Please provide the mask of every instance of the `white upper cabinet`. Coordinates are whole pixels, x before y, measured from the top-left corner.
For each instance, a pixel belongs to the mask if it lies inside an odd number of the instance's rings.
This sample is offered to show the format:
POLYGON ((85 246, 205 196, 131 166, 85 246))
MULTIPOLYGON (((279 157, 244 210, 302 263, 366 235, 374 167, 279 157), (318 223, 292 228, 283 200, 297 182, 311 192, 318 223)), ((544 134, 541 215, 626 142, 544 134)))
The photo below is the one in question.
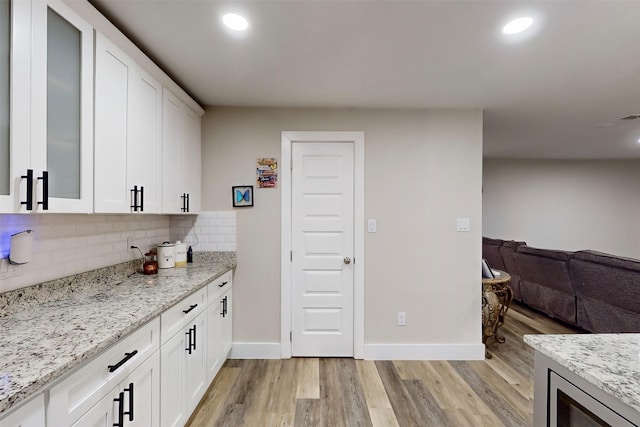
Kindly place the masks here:
POLYGON ((164 213, 198 213, 200 209, 200 185, 201 167, 200 163, 201 137, 201 125, 200 116, 174 95, 165 88, 163 99, 162 170, 162 205, 164 213))
POLYGON ((162 86, 154 79, 136 65, 137 64, 106 38, 98 33, 96 39, 95 106, 95 162, 94 169, 95 185, 94 204, 95 212, 102 213, 159 213, 161 209, 161 152, 162 86))
POLYGON ((11 20, 11 6, 9 2, 5 1, 0 2, 0 28, 2 32, 0 35, 0 212, 3 208, 5 203, 9 203, 11 175, 10 172, 10 106, 10 75, 11 59, 10 55, 11 49, 11 33, 12 29, 11 20))
POLYGON ((14 2, 2 1, 0 5, 0 76, 0 213, 29 212, 28 207, 33 208, 35 203, 32 191, 35 176, 31 167, 30 117, 31 51, 31 3, 27 1, 18 1, 14 2))
POLYGON ((93 212, 93 28, 65 4, 57 0, 32 1, 31 104, 31 168, 37 176, 36 193, 37 203, 33 205, 36 212, 93 212))

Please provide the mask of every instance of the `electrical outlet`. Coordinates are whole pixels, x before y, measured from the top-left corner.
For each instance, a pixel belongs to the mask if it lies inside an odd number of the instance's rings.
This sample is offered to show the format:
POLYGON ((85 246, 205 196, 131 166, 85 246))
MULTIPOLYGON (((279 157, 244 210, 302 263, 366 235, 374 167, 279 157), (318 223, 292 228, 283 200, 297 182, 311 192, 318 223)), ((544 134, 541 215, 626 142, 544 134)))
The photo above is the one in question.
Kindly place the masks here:
POLYGON ((11 264, 7 258, 1 260, 0 265, 0 279, 7 279, 12 277, 16 277, 22 275, 22 270, 21 265, 17 264, 11 264))
POLYGON ((136 246, 134 242, 134 238, 132 237, 127 237, 127 252, 132 252, 135 250, 130 247, 132 246, 136 246))
POLYGON ((397 319, 397 325, 400 326, 406 326, 406 322, 407 320, 406 316, 406 312, 398 312, 397 319))

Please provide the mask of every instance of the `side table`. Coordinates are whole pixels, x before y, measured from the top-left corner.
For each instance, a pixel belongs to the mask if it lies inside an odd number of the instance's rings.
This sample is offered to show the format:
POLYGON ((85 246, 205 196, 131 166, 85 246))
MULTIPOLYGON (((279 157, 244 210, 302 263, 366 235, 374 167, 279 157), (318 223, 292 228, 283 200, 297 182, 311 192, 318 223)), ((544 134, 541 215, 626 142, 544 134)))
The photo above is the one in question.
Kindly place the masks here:
POLYGON ((513 293, 510 284, 511 276, 506 272, 499 270, 493 270, 497 277, 491 278, 482 278, 482 293, 482 332, 483 334, 482 341, 485 346, 487 359, 492 357, 491 352, 486 348, 488 339, 493 338, 499 343, 503 343, 506 339, 502 336, 498 335, 498 329, 504 324, 506 315, 508 311, 513 298, 513 293))

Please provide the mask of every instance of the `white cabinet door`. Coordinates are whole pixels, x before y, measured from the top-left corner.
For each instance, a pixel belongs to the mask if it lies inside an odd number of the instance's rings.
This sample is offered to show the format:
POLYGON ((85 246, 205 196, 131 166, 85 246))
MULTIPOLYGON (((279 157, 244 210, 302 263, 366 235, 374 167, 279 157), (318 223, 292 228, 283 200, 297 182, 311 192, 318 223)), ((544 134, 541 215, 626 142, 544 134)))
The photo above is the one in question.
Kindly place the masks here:
MULTIPOLYGON (((137 427, 159 426, 160 406, 160 353, 156 352, 131 374, 128 379, 121 384, 121 390, 129 390, 133 389, 133 406, 128 401, 125 408, 133 408, 132 414, 126 416, 126 426, 137 427)), ((130 395, 125 392, 125 397, 128 399, 130 395)))
POLYGON ((31 100, 31 166, 37 176, 35 212, 75 212, 90 213, 93 209, 93 28, 65 4, 58 0, 32 1, 31 100))
POLYGON ((0 138, 0 213, 28 213, 35 205, 35 197, 33 193, 35 176, 31 163, 31 99, 31 1, 3 1, 0 5, 0 17, 2 21, 0 39, 2 57, 0 61, 0 104, 0 128, 2 133, 0 138), (33 178, 29 187, 28 183, 29 169, 33 178), (27 206, 28 200, 32 206, 27 206))
POLYGON ((182 213, 184 191, 182 189, 181 176, 181 168, 182 162, 181 158, 180 131, 180 111, 182 102, 170 92, 164 88, 163 95, 162 146, 162 207, 164 213, 182 213))
POLYGON ((74 427, 112 427, 117 419, 120 402, 115 400, 120 397, 117 389, 113 389, 112 392, 105 396, 93 407, 71 426, 74 427), (116 418, 114 419, 114 414, 116 418))
POLYGON ((133 61, 101 34, 97 33, 96 37, 95 80, 95 154, 94 175, 95 183, 94 206, 95 212, 106 213, 125 213, 130 211, 130 201, 131 197, 127 189, 127 142, 129 107, 128 100, 131 77, 135 65, 133 61))
POLYGON ((185 105, 182 105, 180 126, 181 134, 181 175, 183 182, 183 188, 187 195, 187 213, 198 213, 200 208, 201 144, 200 127, 201 129, 200 117, 185 105))
POLYGON ((232 345, 232 289, 229 289, 223 296, 221 301, 223 309, 223 314, 221 318, 220 331, 220 342, 221 360, 225 361, 231 351, 232 345))
POLYGON ((162 85, 139 67, 135 67, 130 83, 129 100, 129 120, 127 154, 127 188, 130 192, 132 188, 138 191, 138 207, 137 212, 150 213, 161 213, 162 142, 161 138, 162 126, 162 85))
POLYGON ((161 386, 161 391, 160 395, 161 401, 160 407, 161 411, 161 426, 168 427, 182 426, 189 416, 189 413, 186 396, 186 351, 187 339, 185 333, 179 332, 161 347, 161 374, 160 378, 161 386))
POLYGON ((207 320, 206 360, 207 378, 209 383, 214 379, 223 362, 221 358, 222 352, 220 344, 220 338, 222 315, 223 310, 222 297, 210 304, 206 312, 207 320))
POLYGON ((198 213, 200 208, 201 144, 201 122, 199 116, 167 89, 164 89, 163 96, 162 168, 163 173, 162 186, 162 204, 164 213, 198 213))
POLYGON ((41 427, 45 425, 44 400, 44 395, 40 395, 23 406, 0 419, 0 427, 41 427))
POLYGON ((133 212, 160 213, 161 154, 162 86, 123 52, 102 35, 98 33, 96 37, 95 116, 95 212, 106 213, 126 213, 133 212))
POLYGON ((191 413, 195 408, 208 387, 205 351, 206 345, 204 338, 206 330, 206 317, 205 313, 201 313, 190 326, 192 333, 192 350, 186 352, 186 363, 187 371, 186 378, 187 386, 186 390, 187 392, 188 412, 191 413))

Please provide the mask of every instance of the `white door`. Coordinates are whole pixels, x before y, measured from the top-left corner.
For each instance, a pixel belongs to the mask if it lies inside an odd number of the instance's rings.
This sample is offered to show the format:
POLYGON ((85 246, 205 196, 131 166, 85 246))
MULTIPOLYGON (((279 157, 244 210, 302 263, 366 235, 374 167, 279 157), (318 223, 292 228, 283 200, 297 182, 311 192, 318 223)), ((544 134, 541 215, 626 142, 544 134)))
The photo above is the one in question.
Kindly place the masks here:
POLYGON ((292 356, 337 357, 354 355, 353 269, 354 237, 354 144, 350 142, 306 142, 302 143, 294 142, 292 146, 292 224, 292 356))

